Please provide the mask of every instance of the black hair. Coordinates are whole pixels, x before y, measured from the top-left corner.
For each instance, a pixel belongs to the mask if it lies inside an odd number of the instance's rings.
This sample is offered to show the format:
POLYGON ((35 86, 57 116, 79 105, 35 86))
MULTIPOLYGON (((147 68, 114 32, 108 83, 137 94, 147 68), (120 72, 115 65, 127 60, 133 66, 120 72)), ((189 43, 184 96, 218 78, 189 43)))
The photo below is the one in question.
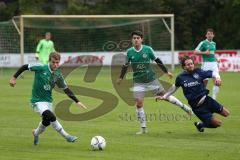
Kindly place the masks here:
POLYGON ((209 28, 205 31, 207 32, 205 33, 210 32, 214 33, 214 30, 211 28, 209 28))
POLYGON ((45 35, 49 34, 52 35, 51 32, 46 32, 45 35))
POLYGON ((143 37, 143 33, 141 31, 135 30, 137 31, 133 31, 131 34, 131 38, 132 37, 135 35, 140 36, 142 39, 143 37))

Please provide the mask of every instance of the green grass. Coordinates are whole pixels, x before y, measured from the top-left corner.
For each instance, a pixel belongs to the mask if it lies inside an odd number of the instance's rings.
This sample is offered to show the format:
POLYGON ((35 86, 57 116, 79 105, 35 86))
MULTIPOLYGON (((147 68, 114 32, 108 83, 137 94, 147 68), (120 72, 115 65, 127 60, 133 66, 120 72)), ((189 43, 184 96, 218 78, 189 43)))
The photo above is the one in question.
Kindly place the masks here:
MULTIPOLYGON (((30 72, 26 72, 23 79, 19 78, 15 88, 10 88, 8 84, 10 78, 15 70, 11 69, 3 69, 0 74, 0 97, 1 101, 0 108, 0 160, 7 160, 57 159, 66 160, 93 159, 103 159, 136 160, 145 159, 157 160, 161 159, 176 160, 201 160, 205 159, 214 160, 237 160, 240 156, 240 129, 239 125, 240 117, 239 93, 240 87, 238 84, 239 80, 239 73, 221 73, 223 82, 218 99, 221 103, 228 107, 232 114, 228 118, 224 118, 217 115, 224 122, 222 127, 215 129, 206 129, 204 133, 198 133, 192 123, 198 119, 195 116, 191 118, 187 118, 184 112, 178 108, 166 102, 160 102, 156 103, 153 98, 145 98, 145 111, 148 115, 153 114, 157 115, 157 119, 149 118, 148 126, 149 130, 148 134, 139 136, 135 135, 139 125, 135 119, 135 107, 127 105, 124 101, 119 98, 118 106, 112 111, 98 118, 87 121, 82 121, 76 122, 60 120, 66 131, 79 137, 78 143, 68 143, 50 127, 40 137, 40 143, 37 147, 32 145, 32 138, 31 130, 36 127, 40 119, 37 113, 33 112, 29 104, 33 74, 30 72), (107 140, 107 148, 103 151, 92 151, 89 145, 91 138, 96 135, 101 135, 107 140), (159 118, 160 114, 168 115, 168 120, 165 116, 159 118), (180 117, 176 121, 176 114, 180 117), (125 113, 129 116, 124 118, 125 113), (174 115, 175 119, 170 118, 174 115)), ((68 84, 82 86, 104 91, 109 92, 118 97, 112 84, 110 76, 110 69, 104 68, 94 83, 87 83, 83 81, 85 70, 84 68, 73 72, 67 79, 68 84)), ((78 98, 88 105, 90 110, 94 109, 101 101, 95 99, 79 95, 78 98)), ((55 91, 53 93, 55 104, 66 98, 66 96, 55 91)), ((180 88, 175 94, 179 99, 186 103, 180 88)), ((72 105, 71 110, 76 113, 83 112, 72 105)), ((175 75, 181 71, 177 68, 175 75)), ((168 80, 164 75, 163 79, 168 80)), ((211 89, 212 81, 209 86, 211 89)), ((169 82, 173 83, 173 79, 169 82)))

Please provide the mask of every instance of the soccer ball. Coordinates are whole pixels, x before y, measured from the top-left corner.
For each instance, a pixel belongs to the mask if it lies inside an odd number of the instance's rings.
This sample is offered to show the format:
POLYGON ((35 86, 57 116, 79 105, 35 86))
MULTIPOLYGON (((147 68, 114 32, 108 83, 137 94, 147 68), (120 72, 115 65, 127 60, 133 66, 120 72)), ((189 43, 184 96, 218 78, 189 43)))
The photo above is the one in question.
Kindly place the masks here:
POLYGON ((91 146, 93 150, 102 150, 106 147, 106 143, 105 139, 101 136, 94 136, 93 138, 92 136, 91 142, 91 146))

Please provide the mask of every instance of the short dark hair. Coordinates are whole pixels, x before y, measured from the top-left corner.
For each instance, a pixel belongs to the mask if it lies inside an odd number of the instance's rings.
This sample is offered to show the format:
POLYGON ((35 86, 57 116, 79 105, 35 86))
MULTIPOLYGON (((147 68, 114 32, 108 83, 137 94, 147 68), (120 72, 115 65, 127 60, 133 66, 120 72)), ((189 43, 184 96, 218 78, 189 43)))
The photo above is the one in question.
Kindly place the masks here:
POLYGON ((49 60, 50 62, 51 58, 53 58, 57 60, 60 60, 61 58, 60 53, 59 53, 55 51, 56 52, 51 52, 49 56, 49 60))
POLYGON ((142 39, 143 37, 143 33, 141 31, 137 30, 135 32, 134 30, 131 34, 131 38, 132 37, 135 35, 140 36, 142 39))
POLYGON ((45 35, 50 34, 51 36, 51 32, 46 32, 45 35))
POLYGON ((210 32, 214 33, 214 30, 211 28, 209 28, 205 31, 207 32, 205 33, 210 32))
POLYGON ((194 63, 193 57, 188 56, 184 56, 179 58, 180 60, 180 62, 183 69, 185 65, 185 61, 191 59, 194 63))

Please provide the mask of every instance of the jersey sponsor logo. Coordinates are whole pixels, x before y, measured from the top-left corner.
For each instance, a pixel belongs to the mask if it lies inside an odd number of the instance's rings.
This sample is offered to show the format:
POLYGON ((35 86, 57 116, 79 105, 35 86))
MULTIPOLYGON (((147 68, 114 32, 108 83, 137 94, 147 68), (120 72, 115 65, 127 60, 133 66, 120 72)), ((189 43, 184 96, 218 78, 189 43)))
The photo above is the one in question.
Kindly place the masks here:
POLYGON ((145 68, 144 64, 139 64, 136 66, 138 67, 136 68, 141 70, 145 68))
POLYGON ((131 59, 134 59, 134 56, 132 56, 131 59))
POLYGON ((147 54, 144 53, 143 56, 143 58, 147 58, 147 54))
POLYGON ((47 84, 43 86, 44 88, 44 90, 49 91, 51 88, 52 87, 48 84, 47 84))
POLYGON ((193 81, 195 82, 184 83, 184 87, 193 87, 201 84, 197 81, 193 81))
POLYGON ((199 75, 196 73, 194 73, 193 76, 195 79, 199 79, 199 75))

